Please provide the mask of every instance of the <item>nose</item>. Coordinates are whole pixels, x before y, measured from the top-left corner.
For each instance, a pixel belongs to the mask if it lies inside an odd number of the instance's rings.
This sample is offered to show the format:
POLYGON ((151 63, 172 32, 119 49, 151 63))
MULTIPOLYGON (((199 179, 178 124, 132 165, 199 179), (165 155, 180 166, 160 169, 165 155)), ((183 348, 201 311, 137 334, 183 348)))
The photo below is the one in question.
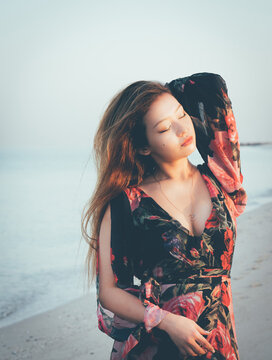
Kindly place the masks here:
POLYGON ((184 123, 177 122, 179 123, 175 124, 176 126, 176 133, 178 137, 185 137, 183 138, 187 137, 188 133, 188 129, 187 131, 186 127, 184 123))
POLYGON ((187 130, 181 129, 180 128, 177 132, 177 136, 180 137, 186 137, 187 135, 187 130))

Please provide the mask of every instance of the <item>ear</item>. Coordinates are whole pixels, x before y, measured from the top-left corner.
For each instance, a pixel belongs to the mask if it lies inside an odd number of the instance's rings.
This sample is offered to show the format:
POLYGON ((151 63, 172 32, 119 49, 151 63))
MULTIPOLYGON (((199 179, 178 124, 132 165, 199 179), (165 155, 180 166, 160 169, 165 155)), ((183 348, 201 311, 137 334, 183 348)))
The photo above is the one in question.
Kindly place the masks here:
POLYGON ((145 147, 138 150, 139 155, 140 154, 145 156, 150 155, 151 151, 148 147, 145 147))

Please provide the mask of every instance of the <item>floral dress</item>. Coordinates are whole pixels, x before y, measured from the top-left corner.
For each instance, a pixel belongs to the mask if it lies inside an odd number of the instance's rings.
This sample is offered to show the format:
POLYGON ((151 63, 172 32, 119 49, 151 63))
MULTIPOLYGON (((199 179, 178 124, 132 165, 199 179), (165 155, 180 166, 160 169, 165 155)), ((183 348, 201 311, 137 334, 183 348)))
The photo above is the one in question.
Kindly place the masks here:
POLYGON ((220 75, 211 73, 197 73, 190 76, 176 79, 166 84, 175 98, 182 104, 185 110, 192 118, 196 134, 196 144, 204 163, 197 166, 209 191, 212 203, 212 210, 206 222, 203 233, 199 236, 192 236, 182 224, 171 216, 137 185, 131 185, 110 201, 111 211, 111 262, 116 285, 140 299, 145 307, 151 303, 173 313, 190 318, 210 334, 205 336, 215 349, 215 353, 209 352, 200 356, 182 355, 167 333, 155 326, 148 333, 143 322, 137 324, 121 318, 101 306, 98 294, 99 286, 98 255, 96 279, 98 328, 114 340, 113 347, 110 356, 111 360, 124 359, 161 360, 190 359, 239 360, 239 357, 234 317, 230 275, 236 238, 236 219, 245 209, 247 197, 242 185, 243 177, 241 173, 239 143, 235 120, 225 81, 220 75))

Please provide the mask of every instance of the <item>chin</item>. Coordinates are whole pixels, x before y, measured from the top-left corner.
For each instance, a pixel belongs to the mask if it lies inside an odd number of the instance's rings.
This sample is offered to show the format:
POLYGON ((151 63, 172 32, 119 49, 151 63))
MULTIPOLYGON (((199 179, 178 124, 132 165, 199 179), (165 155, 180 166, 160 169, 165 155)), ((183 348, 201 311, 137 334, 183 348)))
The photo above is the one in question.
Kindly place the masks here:
POLYGON ((184 151, 185 156, 189 156, 190 155, 196 150, 196 145, 194 141, 193 143, 187 146, 183 149, 184 151))

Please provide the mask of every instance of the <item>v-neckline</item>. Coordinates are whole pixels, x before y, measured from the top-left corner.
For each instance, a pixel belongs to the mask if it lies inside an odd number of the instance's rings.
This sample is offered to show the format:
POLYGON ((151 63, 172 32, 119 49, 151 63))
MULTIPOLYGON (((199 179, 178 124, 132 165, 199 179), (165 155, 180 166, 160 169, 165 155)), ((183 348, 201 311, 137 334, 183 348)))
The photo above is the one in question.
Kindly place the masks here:
POLYGON ((212 199, 212 194, 209 186, 207 186, 207 182, 203 175, 203 174, 200 169, 201 165, 197 165, 197 167, 204 181, 209 193, 212 205, 212 208, 210 214, 205 222, 204 228, 201 234, 199 235, 194 235, 190 234, 190 231, 184 226, 183 226, 181 222, 172 216, 163 208, 159 205, 155 199, 144 191, 140 186, 136 185, 134 186, 146 196, 144 197, 150 198, 153 203, 164 213, 173 221, 177 223, 179 227, 181 227, 189 237, 194 238, 202 238, 207 228, 207 225, 213 215, 214 205, 214 203, 212 199))

